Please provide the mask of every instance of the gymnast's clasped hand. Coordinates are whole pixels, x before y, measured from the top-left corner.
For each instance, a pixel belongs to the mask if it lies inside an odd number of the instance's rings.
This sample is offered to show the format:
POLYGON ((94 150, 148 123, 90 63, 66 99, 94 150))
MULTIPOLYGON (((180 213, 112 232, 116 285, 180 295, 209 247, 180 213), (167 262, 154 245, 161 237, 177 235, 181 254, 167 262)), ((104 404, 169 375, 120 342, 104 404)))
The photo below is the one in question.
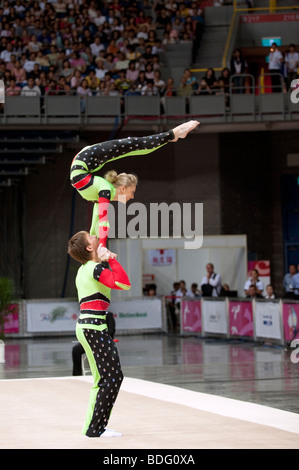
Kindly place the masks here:
POLYGON ((98 260, 101 262, 105 261, 109 261, 111 259, 116 259, 117 256, 118 255, 108 250, 106 247, 102 246, 102 244, 99 244, 97 251, 98 260))

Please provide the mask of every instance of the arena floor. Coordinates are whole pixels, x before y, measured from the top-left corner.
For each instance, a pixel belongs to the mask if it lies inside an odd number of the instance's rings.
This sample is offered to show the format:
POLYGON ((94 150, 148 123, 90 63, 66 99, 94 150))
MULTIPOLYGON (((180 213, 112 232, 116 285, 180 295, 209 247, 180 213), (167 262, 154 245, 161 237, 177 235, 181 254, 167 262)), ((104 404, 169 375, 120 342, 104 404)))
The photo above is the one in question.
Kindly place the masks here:
POLYGON ((2 405, 0 425, 0 449, 96 449, 100 450, 131 449, 147 450, 152 449, 187 449, 195 451, 199 449, 299 449, 299 367, 290 360, 290 352, 279 346, 259 345, 247 342, 160 335, 156 335, 120 336, 117 344, 125 378, 111 416, 108 427, 123 433, 122 437, 89 439, 81 434, 91 383, 91 375, 73 377, 71 352, 75 339, 71 337, 60 338, 10 339, 6 341, 6 362, 0 365, 0 396, 2 405))

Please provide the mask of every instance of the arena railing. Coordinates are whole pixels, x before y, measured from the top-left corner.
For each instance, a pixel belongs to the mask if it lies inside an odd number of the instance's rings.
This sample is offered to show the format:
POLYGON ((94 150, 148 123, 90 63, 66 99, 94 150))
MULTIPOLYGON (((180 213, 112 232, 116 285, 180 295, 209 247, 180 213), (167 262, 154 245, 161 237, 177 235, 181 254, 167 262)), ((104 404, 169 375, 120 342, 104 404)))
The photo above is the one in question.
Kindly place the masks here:
MULTIPOLYGON (((81 126, 100 123, 113 124, 122 120, 129 121, 155 121, 160 123, 191 118, 198 119, 203 123, 226 123, 249 122, 282 121, 299 121, 299 104, 295 98, 296 90, 272 92, 271 85, 267 83, 266 78, 271 74, 264 74, 255 85, 253 76, 247 74, 237 75, 230 78, 230 94, 220 89, 213 90, 213 94, 204 96, 198 95, 194 91, 190 97, 178 96, 171 97, 149 96, 130 94, 124 96, 89 96, 83 99, 74 92, 65 94, 59 93, 46 93, 44 97, 36 96, 6 96, 2 114, 0 114, 0 123, 4 125, 9 124, 20 125, 18 124, 35 125, 41 124, 70 125, 81 126), (236 78, 244 82, 240 85, 235 82, 236 78)), ((284 84, 283 77, 280 76, 281 85, 278 86, 283 90, 284 84)))

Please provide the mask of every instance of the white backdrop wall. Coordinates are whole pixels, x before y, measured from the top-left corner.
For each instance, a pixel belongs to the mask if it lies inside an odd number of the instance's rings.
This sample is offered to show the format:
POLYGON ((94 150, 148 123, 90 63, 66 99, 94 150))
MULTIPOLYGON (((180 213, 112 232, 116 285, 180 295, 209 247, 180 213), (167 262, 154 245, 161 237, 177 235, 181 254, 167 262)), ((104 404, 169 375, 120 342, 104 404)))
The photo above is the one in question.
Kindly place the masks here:
POLYGON ((197 249, 184 249, 185 238, 160 239, 144 238, 110 240, 110 249, 118 254, 118 259, 127 271, 132 284, 131 290, 127 292, 114 291, 113 298, 138 297, 142 295, 143 283, 142 279, 144 274, 152 274, 156 277, 154 281, 157 286, 157 295, 168 295, 172 289, 173 282, 185 279, 188 289, 194 281, 200 286, 202 279, 206 272, 206 264, 212 261, 216 272, 222 276, 222 282, 228 284, 231 290, 237 290, 240 297, 244 294, 243 288, 247 277, 247 242, 246 235, 227 235, 223 236, 204 236, 202 247, 197 249), (175 249, 175 263, 169 266, 154 266, 149 262, 148 250, 175 249))

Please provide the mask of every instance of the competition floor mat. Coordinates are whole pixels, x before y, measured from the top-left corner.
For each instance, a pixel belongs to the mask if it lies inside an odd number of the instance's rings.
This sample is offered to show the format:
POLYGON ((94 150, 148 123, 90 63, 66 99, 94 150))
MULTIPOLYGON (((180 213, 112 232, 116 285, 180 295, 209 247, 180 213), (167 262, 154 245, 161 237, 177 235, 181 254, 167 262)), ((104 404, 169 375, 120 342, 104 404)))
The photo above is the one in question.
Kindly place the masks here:
POLYGON ((299 414, 238 400, 185 390, 178 387, 125 377, 111 416, 108 427, 122 433, 122 437, 104 438, 89 438, 81 434, 92 382, 91 376, 1 380, 0 385, 1 414, 0 427, 0 449, 170 449, 299 449, 299 414))

